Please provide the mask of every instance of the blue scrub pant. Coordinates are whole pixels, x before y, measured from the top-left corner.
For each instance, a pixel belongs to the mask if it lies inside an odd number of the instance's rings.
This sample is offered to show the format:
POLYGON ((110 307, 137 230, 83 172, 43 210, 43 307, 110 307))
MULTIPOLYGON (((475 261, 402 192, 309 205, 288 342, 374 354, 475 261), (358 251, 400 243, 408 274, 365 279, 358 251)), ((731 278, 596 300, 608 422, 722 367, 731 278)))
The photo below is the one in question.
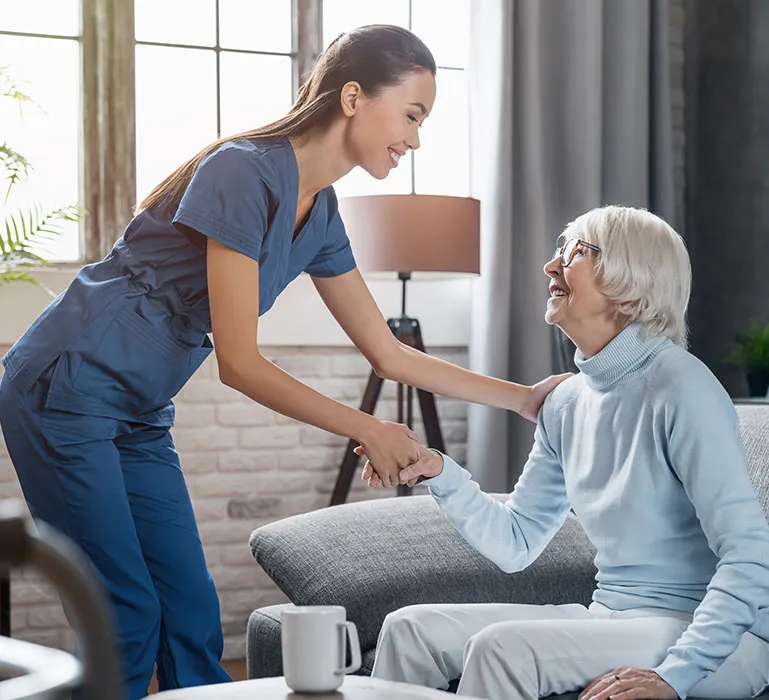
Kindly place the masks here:
POLYGON ((159 690, 222 682, 231 680, 220 664, 223 642, 218 598, 205 559, 183 473, 168 428, 52 410, 44 408, 47 383, 45 376, 29 392, 21 393, 7 380, 0 385, 0 422, 6 444, 33 517, 47 522, 73 539, 90 557, 111 598, 126 688, 131 700, 144 697, 156 664, 159 690))

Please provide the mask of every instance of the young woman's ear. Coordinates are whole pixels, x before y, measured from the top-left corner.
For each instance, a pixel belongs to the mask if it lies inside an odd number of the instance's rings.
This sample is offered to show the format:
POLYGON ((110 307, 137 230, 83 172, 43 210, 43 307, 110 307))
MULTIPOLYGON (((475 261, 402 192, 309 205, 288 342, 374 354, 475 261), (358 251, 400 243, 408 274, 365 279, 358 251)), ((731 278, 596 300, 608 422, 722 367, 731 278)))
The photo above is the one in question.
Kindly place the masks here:
POLYGON ((360 84, 354 81, 350 81, 343 86, 341 90, 341 105, 344 116, 352 117, 359 107, 363 94, 360 84))

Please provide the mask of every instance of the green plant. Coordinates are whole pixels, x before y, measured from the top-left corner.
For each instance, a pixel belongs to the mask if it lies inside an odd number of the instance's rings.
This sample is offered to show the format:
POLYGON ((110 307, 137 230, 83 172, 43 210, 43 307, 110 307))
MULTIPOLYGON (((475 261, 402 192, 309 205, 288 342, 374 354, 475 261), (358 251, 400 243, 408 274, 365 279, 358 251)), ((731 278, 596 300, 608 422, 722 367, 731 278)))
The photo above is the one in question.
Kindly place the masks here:
POLYGON ((754 373, 769 372, 769 324, 762 324, 754 320, 750 323, 747 331, 736 335, 736 346, 730 354, 728 359, 731 363, 741 367, 747 372, 754 373))
MULTIPOLYGON (((78 206, 71 205, 50 209, 37 202, 12 212, 4 206, 4 230, 0 232, 0 285, 16 282, 31 282, 42 286, 30 272, 30 268, 51 265, 40 253, 45 253, 45 243, 61 235, 63 231, 61 223, 67 221, 78 221, 82 213, 78 206)), ((7 184, 4 200, 6 206, 12 190, 27 178, 32 167, 29 161, 4 140, 0 144, 0 168, 4 171, 7 184)), ((24 104, 33 104, 32 99, 13 79, 7 67, 0 66, 0 99, 15 100, 21 113, 24 104)))

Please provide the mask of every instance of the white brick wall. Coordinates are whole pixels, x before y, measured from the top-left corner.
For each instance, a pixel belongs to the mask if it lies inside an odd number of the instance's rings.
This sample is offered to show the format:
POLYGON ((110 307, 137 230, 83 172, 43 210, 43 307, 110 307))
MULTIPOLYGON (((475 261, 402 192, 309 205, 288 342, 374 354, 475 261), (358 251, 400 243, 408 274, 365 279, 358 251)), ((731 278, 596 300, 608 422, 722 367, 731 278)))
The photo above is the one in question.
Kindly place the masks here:
MULTIPOLYGON (((256 607, 284 601, 284 597, 253 561, 246 542, 254 527, 287 516, 326 506, 344 450, 345 441, 277 415, 253 403, 217 382, 214 360, 207 361, 185 388, 177 401, 177 423, 174 433, 188 482, 209 565, 219 590, 226 643, 225 658, 244 658, 246 619, 256 607)), ((321 392, 352 405, 359 404, 370 368, 357 351, 334 348, 264 348, 265 354, 285 370, 321 392)), ((12 625, 14 637, 71 650, 74 636, 66 624, 56 593, 36 575, 28 572, 14 572, 12 625)), ((679 226, 682 230, 684 199, 684 0, 670 0, 670 31, 675 160, 676 204, 679 226)), ((461 463, 465 459, 466 405, 440 398, 438 407, 448 451, 461 463)), ((21 497, 4 445, 0 442, 0 499, 21 497)), ((376 416, 395 421, 395 388, 386 382, 376 416)), ((392 491, 371 491, 356 477, 349 501, 392 496, 392 491)), ((457 348, 435 354, 464 366, 466 360, 466 348, 457 348)))
MULTIPOLYGON (((327 505, 347 441, 280 416, 256 404, 218 382, 215 359, 206 361, 177 398, 177 421, 173 433, 181 458, 209 565, 219 593, 226 641, 225 658, 234 659, 245 656, 245 624, 252 609, 286 600, 251 557, 247 541, 252 530, 262 524, 327 505)), ((263 348, 264 355, 296 377, 332 397, 358 407, 370 371, 367 362, 352 348, 263 348)), ((32 572, 14 572, 12 587, 12 632, 16 637, 71 650, 73 638, 54 590, 32 572)), ((466 406, 457 401, 438 399, 438 408, 447 448, 457 459, 465 459, 466 406)), ((0 445, 0 498, 22 497, 4 445, 0 445)), ((386 381, 376 413, 379 418, 396 419, 395 385, 386 381)), ((371 491, 356 477, 348 501, 394 496, 392 490, 371 491)), ((467 355, 465 348, 443 349, 435 355, 464 366, 467 355)), ((423 436, 420 420, 414 428, 423 436)), ((418 404, 415 397, 415 417, 419 419, 418 404)))

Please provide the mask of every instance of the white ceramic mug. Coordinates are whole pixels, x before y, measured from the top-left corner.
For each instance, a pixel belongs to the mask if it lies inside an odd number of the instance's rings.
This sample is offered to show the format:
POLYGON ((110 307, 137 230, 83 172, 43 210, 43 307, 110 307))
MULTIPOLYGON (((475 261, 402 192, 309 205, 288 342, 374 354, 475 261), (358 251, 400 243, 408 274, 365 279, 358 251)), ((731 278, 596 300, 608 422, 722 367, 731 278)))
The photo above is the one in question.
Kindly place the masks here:
POLYGON ((361 665, 361 653, 357 629, 355 623, 346 621, 346 609, 341 606, 293 606, 284 610, 282 614, 282 652, 284 676, 288 687, 297 692, 331 692, 340 687, 346 674, 357 671, 361 665), (351 659, 350 666, 345 666, 348 637, 351 659))

